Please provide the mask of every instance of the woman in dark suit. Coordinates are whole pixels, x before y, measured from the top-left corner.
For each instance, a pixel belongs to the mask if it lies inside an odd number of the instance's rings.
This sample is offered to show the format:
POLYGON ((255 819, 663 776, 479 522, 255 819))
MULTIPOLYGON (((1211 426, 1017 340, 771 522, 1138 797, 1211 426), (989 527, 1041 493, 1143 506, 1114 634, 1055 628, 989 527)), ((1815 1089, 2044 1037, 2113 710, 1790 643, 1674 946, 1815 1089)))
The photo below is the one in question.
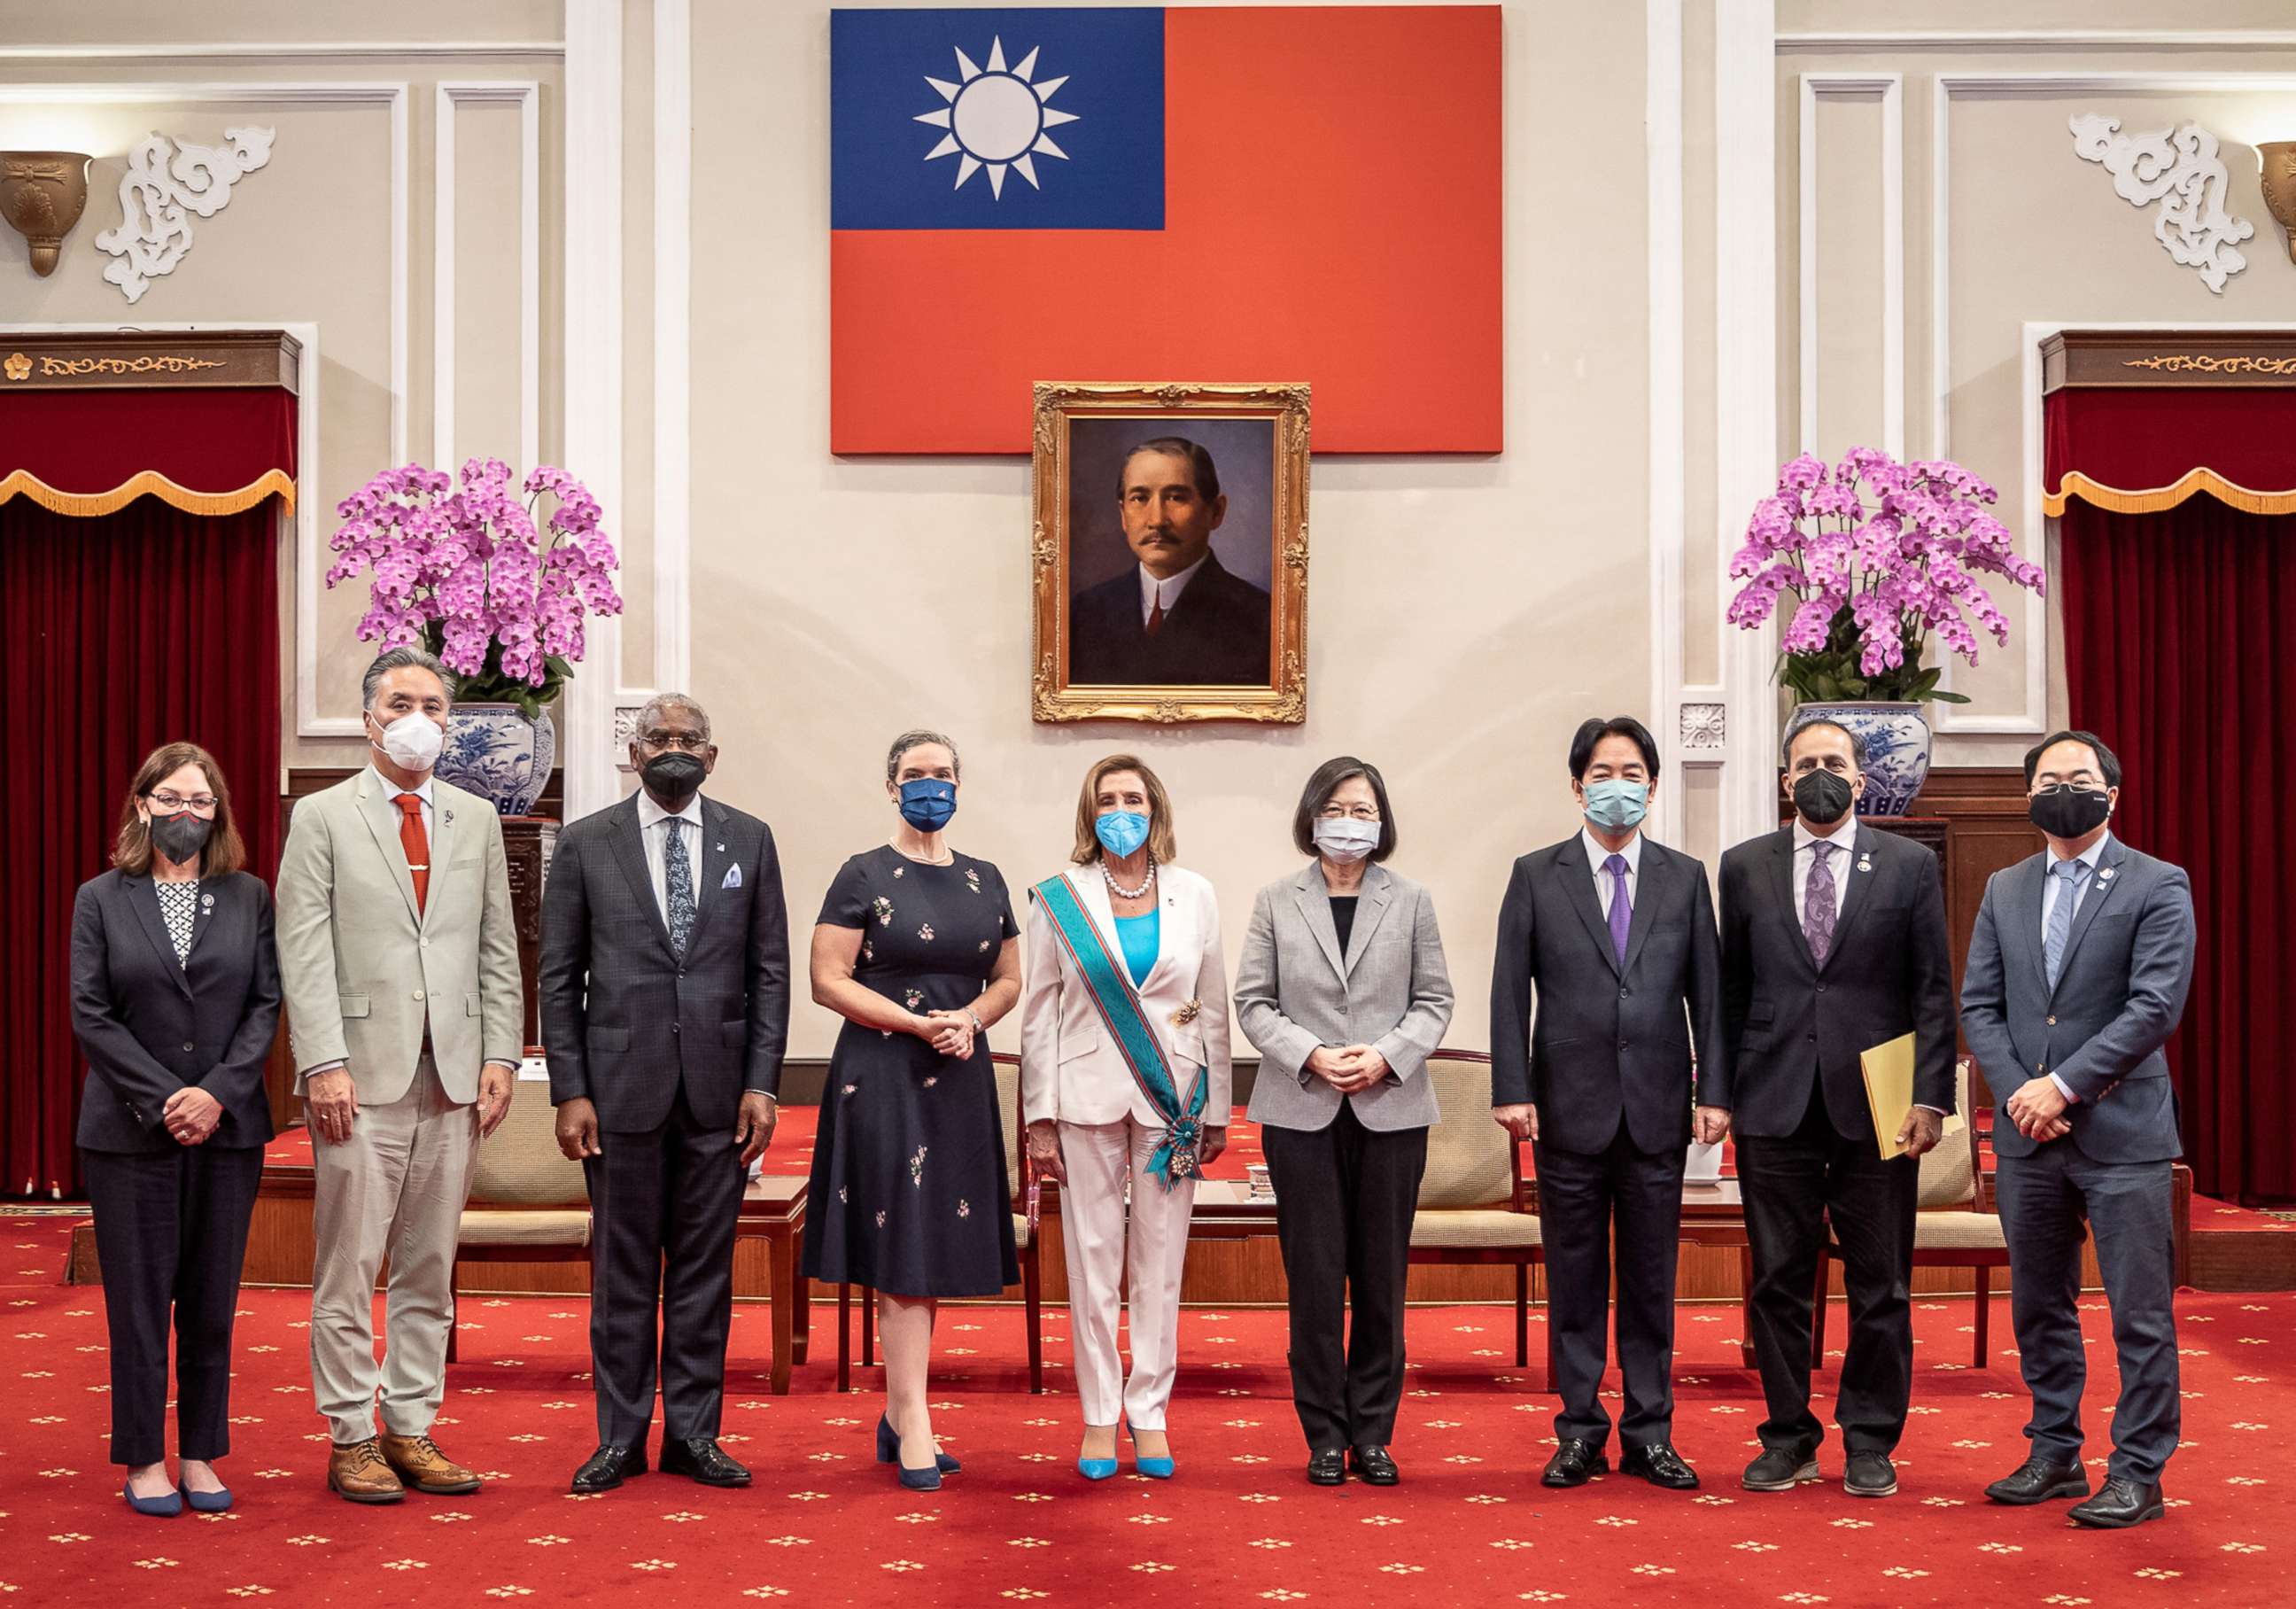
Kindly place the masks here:
POLYGON ((1294 816, 1293 842, 1310 863, 1264 888, 1257 897, 1235 977, 1237 1022, 1263 1056, 1248 1115, 1258 1123, 1277 1199, 1278 1236, 1290 1290, 1291 1361, 1295 1404, 1309 1447, 1308 1480, 1322 1486, 1343 1483, 1349 1465, 1369 1484, 1394 1484, 1399 1476, 1389 1449, 1404 1381, 1404 1313, 1410 1238, 1431 1126, 1439 1115, 1423 1063, 1440 1046, 1455 1002, 1432 903, 1423 889, 1384 868, 1398 839, 1385 787, 1376 768, 1349 755, 1324 763, 1308 780, 1294 816))
POLYGON ((93 1208, 110 1336, 112 1462, 129 1468, 123 1495, 138 1513, 161 1516, 228 1509, 233 1499, 212 1465, 227 1452, 231 1333, 251 1211, 266 1145, 274 1134, 262 1078, 282 1001, 270 894, 261 880, 240 869, 246 858, 220 768, 204 749, 181 742, 159 748, 138 768, 121 820, 111 870, 80 886, 75 904, 71 965, 74 1030, 90 1066, 76 1133, 93 1208), (176 1344, 180 1479, 170 1482, 163 1458, 171 1313, 176 1344))

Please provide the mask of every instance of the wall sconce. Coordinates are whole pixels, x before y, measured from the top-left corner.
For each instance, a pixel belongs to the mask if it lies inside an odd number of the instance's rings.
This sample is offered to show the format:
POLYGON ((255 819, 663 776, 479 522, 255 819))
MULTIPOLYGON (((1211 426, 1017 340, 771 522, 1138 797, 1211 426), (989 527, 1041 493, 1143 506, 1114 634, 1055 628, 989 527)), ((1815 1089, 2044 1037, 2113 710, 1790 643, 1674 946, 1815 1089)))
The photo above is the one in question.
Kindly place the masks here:
POLYGON ((29 240, 31 267, 37 276, 50 275, 58 263, 62 238, 79 222, 87 199, 87 170, 92 160, 87 154, 60 152, 0 152, 0 217, 29 240))
POLYGON ((2281 141, 2259 144, 2261 187, 2268 210, 2287 234, 2292 262, 2296 262, 2296 141, 2281 141))

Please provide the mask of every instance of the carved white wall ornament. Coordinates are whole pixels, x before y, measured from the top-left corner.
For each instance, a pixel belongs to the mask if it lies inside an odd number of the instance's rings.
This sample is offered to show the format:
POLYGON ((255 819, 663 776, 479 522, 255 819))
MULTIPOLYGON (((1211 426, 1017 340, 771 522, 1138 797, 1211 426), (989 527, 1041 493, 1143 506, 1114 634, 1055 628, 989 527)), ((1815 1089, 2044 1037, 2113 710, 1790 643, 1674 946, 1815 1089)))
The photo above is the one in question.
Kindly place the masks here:
POLYGON ((2227 278, 2246 267, 2245 258, 2233 244, 2254 235, 2253 224, 2228 214, 2225 207, 2229 180, 2216 136, 2190 120, 2174 129, 2131 135, 2120 134, 2120 119, 2093 113, 2074 115, 2069 122, 2080 159, 2099 163, 2115 176, 2115 192, 2136 208, 2157 204, 2153 234, 2177 263, 2194 267, 2212 292, 2221 294, 2227 278))
POLYGON ((1727 706, 1720 702, 1683 702, 1678 708, 1678 744, 1685 751, 1717 751, 1726 747, 1727 706))
POLYGON ((611 739, 617 769, 624 774, 632 774, 634 769, 629 761, 628 748, 637 736, 639 719, 644 710, 644 702, 617 702, 611 710, 611 739))
POLYGON ((193 245, 192 215, 209 219, 226 205, 238 179, 268 162, 276 131, 267 127, 225 129, 226 144, 215 147, 178 144, 155 131, 132 151, 119 185, 121 223, 96 235, 95 249, 118 259, 104 269, 103 278, 119 287, 131 305, 141 299, 152 277, 169 274, 193 245))

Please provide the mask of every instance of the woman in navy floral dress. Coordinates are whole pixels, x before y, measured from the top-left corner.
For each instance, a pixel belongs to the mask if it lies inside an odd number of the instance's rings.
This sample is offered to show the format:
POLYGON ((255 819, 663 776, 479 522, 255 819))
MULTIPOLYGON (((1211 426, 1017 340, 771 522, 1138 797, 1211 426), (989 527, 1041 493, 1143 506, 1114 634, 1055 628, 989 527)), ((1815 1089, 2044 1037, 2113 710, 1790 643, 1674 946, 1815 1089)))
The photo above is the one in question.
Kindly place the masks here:
POLYGON ((936 1299, 996 1295, 1019 1279, 1002 1129, 986 1030, 1017 1004, 1021 974, 1020 941, 1004 882, 995 866, 954 851, 943 839, 960 782, 955 745, 940 735, 914 730, 897 739, 888 757, 886 791, 900 817, 890 842, 848 859, 827 892, 811 944, 813 997, 845 1017, 821 1104, 808 1205, 803 1269, 812 1279, 868 1285, 879 1293, 888 1403, 876 1436, 881 1461, 898 1463, 902 1484, 930 1490, 956 1462, 940 1455, 931 1427, 925 1382, 936 1299))

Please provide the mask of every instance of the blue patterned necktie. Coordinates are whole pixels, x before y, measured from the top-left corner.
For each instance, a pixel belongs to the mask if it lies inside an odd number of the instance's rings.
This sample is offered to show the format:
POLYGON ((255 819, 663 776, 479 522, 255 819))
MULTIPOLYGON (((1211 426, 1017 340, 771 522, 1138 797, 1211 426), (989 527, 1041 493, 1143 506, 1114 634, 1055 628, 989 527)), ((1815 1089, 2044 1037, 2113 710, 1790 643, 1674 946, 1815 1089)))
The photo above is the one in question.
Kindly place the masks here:
POLYGON ((1803 930, 1815 964, 1823 968, 1827 959, 1837 921, 1836 882, 1828 860, 1838 846, 1820 840, 1811 845, 1814 859, 1806 884, 1803 930))
POLYGON ((668 926, 674 953, 683 958, 697 912, 694 883, 682 820, 674 817, 668 820, 664 860, 668 926))
POLYGON ((1622 854, 1612 853, 1606 858, 1603 867, 1613 879, 1608 922, 1609 931, 1619 963, 1623 966, 1627 953, 1632 914, 1628 884, 1628 864, 1622 854))
POLYGON ((2045 963, 2048 984, 2054 990, 2058 981, 2076 907, 2089 868, 2087 861, 2076 860, 2053 862, 2050 874, 2062 881, 2045 930, 2045 963))

